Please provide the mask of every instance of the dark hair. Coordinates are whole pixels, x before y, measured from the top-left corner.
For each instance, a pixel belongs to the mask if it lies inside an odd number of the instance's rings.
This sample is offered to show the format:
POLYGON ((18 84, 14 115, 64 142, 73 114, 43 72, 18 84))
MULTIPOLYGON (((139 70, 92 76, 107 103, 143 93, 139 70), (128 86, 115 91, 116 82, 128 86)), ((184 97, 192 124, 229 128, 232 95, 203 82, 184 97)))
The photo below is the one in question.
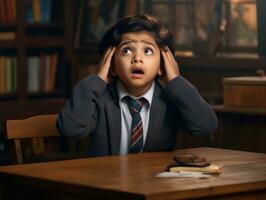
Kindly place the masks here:
POLYGON ((121 41, 121 35, 125 33, 131 32, 135 32, 146 31, 154 35, 157 45, 161 48, 165 48, 167 45, 174 56, 174 54, 175 50, 173 45, 174 43, 172 34, 160 23, 158 19, 150 15, 144 14, 142 15, 135 15, 126 17, 121 19, 111 26, 104 35, 99 45, 99 52, 101 56, 102 56, 107 48, 111 46, 117 46, 121 41))

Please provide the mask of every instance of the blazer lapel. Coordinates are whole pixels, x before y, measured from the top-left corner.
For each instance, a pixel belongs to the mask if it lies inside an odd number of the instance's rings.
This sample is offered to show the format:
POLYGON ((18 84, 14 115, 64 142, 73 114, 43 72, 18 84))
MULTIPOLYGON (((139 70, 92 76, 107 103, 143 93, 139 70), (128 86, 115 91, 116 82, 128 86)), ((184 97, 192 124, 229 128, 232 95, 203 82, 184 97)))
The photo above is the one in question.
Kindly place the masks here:
POLYGON ((150 110, 149 124, 146 139, 144 149, 144 151, 150 151, 148 150, 152 149, 153 139, 157 137, 160 132, 165 113, 166 107, 166 103, 162 99, 160 96, 162 92, 160 91, 162 90, 158 84, 156 84, 155 87, 152 104, 150 110))
POLYGON ((111 93, 112 99, 110 99, 110 101, 106 106, 106 114, 108 122, 109 135, 110 143, 110 149, 111 155, 114 155, 119 154, 120 147, 121 133, 121 114, 119 106, 118 98, 116 89, 115 84, 112 84, 111 87, 111 93))

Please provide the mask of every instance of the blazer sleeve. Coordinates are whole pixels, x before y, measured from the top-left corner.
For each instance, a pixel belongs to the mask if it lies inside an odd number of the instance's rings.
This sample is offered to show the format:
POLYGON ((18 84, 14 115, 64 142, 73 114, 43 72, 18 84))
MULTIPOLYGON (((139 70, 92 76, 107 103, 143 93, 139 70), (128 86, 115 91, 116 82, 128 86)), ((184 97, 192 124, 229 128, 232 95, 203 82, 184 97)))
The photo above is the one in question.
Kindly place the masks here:
POLYGON ((166 85, 165 90, 168 96, 177 108, 180 113, 184 123, 185 127, 193 134, 207 134, 212 133, 216 131, 218 127, 218 121, 216 116, 214 112, 207 102, 201 97, 197 89, 189 82, 184 78, 182 76, 178 76, 172 80, 166 85))
POLYGON ((57 128, 62 135, 67 137, 74 138, 79 138, 84 137, 88 134, 93 132, 96 127, 98 115, 97 108, 97 103, 99 98, 102 94, 106 88, 106 84, 101 78, 96 75, 92 75, 87 77, 79 82, 74 88, 73 94, 69 101, 67 101, 62 111, 59 115, 57 121, 57 128))

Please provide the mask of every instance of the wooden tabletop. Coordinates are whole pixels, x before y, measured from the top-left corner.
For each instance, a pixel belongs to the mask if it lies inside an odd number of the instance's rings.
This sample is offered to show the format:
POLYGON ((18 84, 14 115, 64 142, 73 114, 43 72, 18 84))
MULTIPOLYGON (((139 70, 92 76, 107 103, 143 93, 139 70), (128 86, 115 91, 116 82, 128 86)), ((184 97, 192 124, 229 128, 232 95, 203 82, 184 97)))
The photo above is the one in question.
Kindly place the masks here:
POLYGON ((156 177, 157 173, 164 171, 167 165, 173 162, 172 158, 175 152, 164 152, 146 153, 124 156, 114 156, 71 160, 32 164, 5 166, 0 167, 0 183, 9 189, 9 193, 14 192, 18 186, 14 187, 14 185, 28 185, 32 191, 38 188, 65 194, 71 199, 74 197, 81 199, 91 197, 94 199, 105 199, 109 197, 112 199, 151 199, 158 200, 194 198, 202 197, 203 199, 217 197, 222 195, 224 197, 230 195, 260 195, 266 200, 266 154, 236 151, 230 150, 211 148, 195 148, 189 149, 178 150, 177 153, 191 153, 205 157, 212 162, 222 166, 222 174, 203 179, 197 178, 162 178, 156 177))

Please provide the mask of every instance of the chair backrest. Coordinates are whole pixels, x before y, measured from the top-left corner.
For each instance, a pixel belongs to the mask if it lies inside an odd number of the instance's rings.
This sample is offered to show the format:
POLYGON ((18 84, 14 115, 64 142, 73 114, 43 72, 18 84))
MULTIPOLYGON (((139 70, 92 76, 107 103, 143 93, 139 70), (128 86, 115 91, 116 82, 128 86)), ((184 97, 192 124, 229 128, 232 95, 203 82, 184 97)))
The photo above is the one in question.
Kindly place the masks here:
MULTIPOLYGON (((58 115, 56 114, 52 114, 48 115, 39 115, 31 117, 26 119, 18 120, 10 120, 6 121, 5 126, 5 130, 6 138, 9 140, 13 140, 14 142, 16 162, 19 164, 23 163, 23 155, 22 150, 21 139, 29 138, 33 138, 33 142, 35 141, 36 145, 38 145, 38 139, 41 138, 53 137, 60 136, 60 135, 56 128, 56 120, 58 115)), ((39 147, 42 146, 39 142, 39 147)))

